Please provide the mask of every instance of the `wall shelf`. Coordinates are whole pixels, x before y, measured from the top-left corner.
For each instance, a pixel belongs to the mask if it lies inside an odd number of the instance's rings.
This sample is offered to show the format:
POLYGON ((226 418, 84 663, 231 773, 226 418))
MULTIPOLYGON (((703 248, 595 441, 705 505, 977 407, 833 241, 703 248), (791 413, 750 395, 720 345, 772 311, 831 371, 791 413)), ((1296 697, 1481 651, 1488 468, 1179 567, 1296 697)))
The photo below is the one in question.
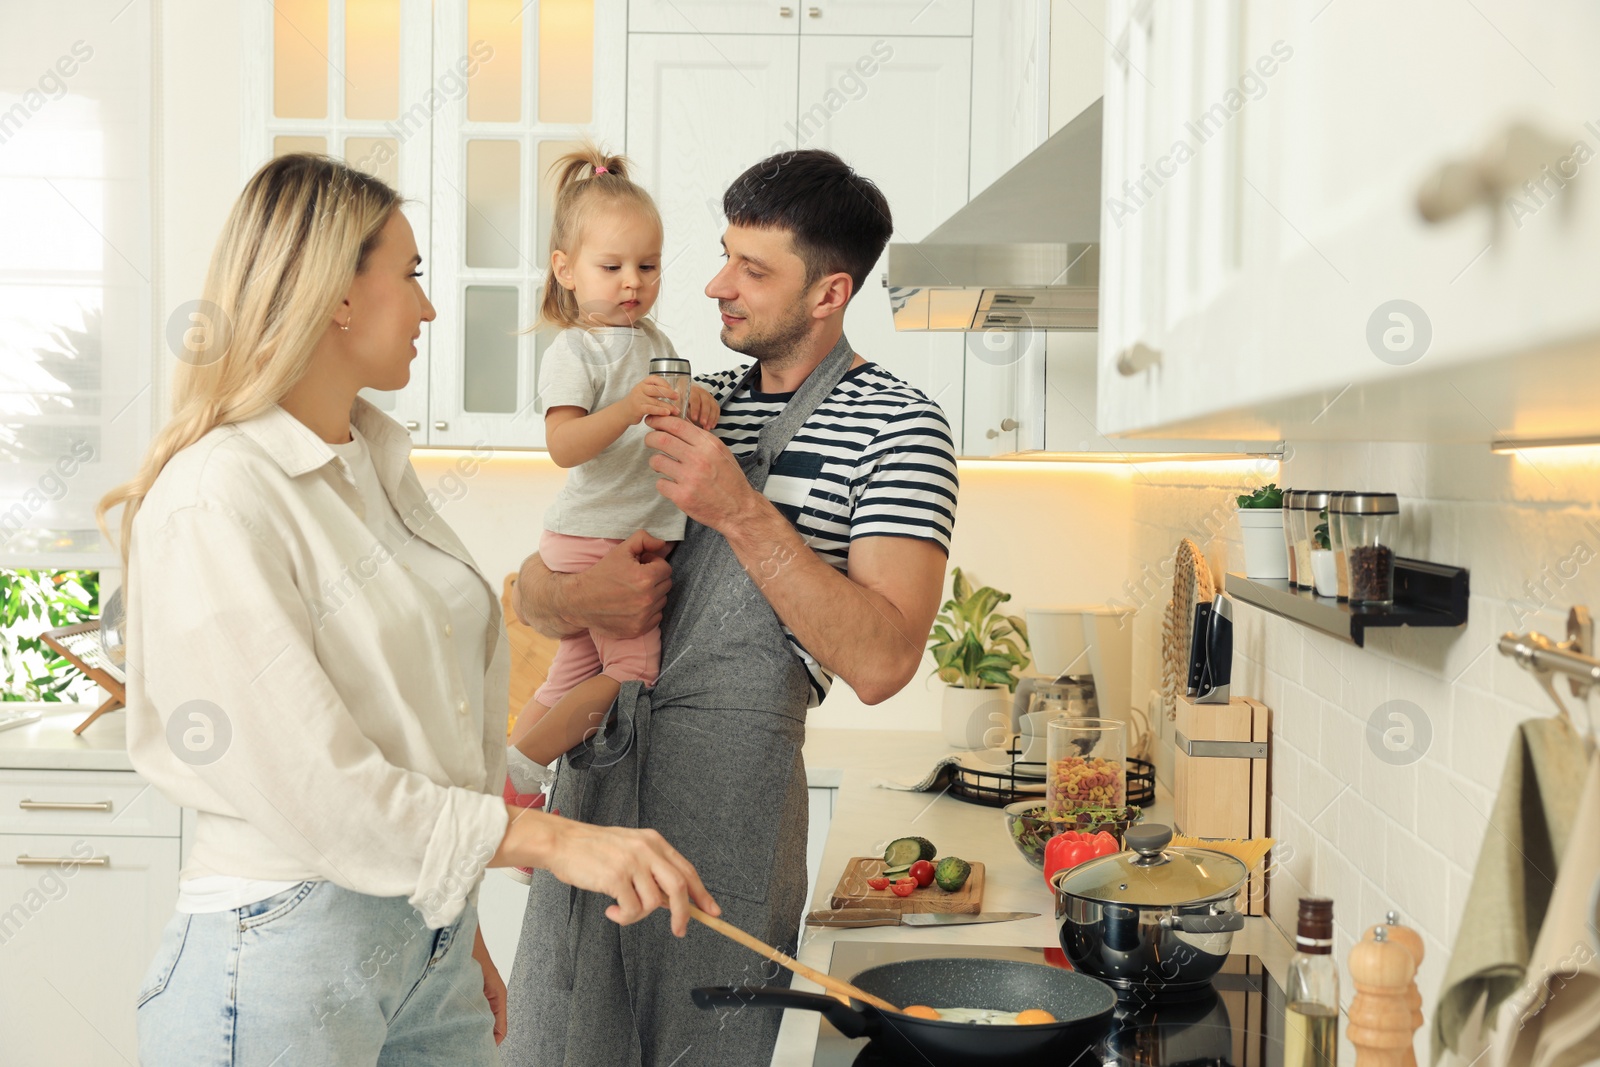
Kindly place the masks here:
POLYGON ((1459 627, 1468 621, 1469 572, 1464 568, 1399 557, 1395 561, 1395 603, 1388 607, 1355 607, 1334 598, 1319 596, 1308 590, 1291 590, 1286 580, 1252 579, 1238 573, 1228 573, 1225 582, 1225 593, 1240 601, 1362 646, 1366 629, 1374 627, 1459 627))

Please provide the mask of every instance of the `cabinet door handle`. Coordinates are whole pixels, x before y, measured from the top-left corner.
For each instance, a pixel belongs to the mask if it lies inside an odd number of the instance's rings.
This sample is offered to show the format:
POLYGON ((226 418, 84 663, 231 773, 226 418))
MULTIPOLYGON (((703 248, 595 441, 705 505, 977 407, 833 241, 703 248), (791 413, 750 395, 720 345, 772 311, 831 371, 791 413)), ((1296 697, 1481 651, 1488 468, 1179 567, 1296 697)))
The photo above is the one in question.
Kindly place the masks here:
POLYGON ((19 809, 26 811, 63 811, 86 812, 112 812, 114 803, 109 800, 93 802, 83 802, 49 801, 43 802, 24 799, 19 801, 19 809))
MULTIPOLYGON (((1570 153, 1571 145, 1550 136, 1532 124, 1517 122, 1499 132, 1472 158, 1446 161, 1427 177, 1417 193, 1417 211, 1429 223, 1442 222, 1482 203, 1493 207, 1528 181, 1536 179, 1553 164, 1558 164, 1570 153)), ((1576 176, 1565 174, 1558 165, 1555 176, 1559 185, 1576 176)))
POLYGON ((808 8, 808 17, 815 19, 820 18, 822 13, 820 7, 812 6, 808 8))
POLYGON ((405 428, 410 432, 417 432, 420 428, 420 423, 415 420, 406 420, 404 423, 405 428))
POLYGON ((998 430, 993 428, 986 431, 986 438, 992 440, 998 438, 1002 432, 1010 432, 1015 430, 1020 426, 1019 422, 1015 419, 1009 417, 1002 419, 998 430))
POLYGON ((793 8, 789 6, 781 6, 779 9, 779 13, 780 17, 785 18, 793 17, 793 8))
POLYGON ((438 420, 433 423, 433 429, 440 431, 448 431, 448 422, 443 420, 438 420))
POLYGON ((18 866, 54 866, 64 864, 76 864, 80 866, 105 867, 110 866, 110 856, 96 856, 85 859, 74 857, 35 857, 24 854, 17 856, 15 861, 18 866))
POLYGON ((1116 360, 1116 369, 1121 376, 1132 376, 1160 363, 1162 356, 1161 351, 1147 345, 1142 342, 1138 342, 1119 353, 1116 360))

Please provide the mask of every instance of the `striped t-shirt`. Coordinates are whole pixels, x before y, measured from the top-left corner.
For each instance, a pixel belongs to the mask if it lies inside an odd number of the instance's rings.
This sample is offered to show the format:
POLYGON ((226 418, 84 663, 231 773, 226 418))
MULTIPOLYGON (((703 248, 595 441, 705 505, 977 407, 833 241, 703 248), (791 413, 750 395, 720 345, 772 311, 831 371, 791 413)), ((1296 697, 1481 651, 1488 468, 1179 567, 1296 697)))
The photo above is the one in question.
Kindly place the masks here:
MULTIPOLYGON (((765 487, 765 496, 792 522, 806 544, 834 568, 845 572, 850 542, 856 538, 883 536, 916 538, 937 544, 948 556, 958 492, 953 433, 939 406, 920 391, 870 361, 847 372, 775 460, 765 487)), ((739 368, 696 378, 722 405, 716 434, 739 457, 753 452, 761 428, 786 405, 794 393, 765 393, 749 385, 733 397, 727 396, 749 364, 739 368)), ((824 698, 833 678, 785 627, 791 646, 807 667, 812 686, 811 707, 824 698)))

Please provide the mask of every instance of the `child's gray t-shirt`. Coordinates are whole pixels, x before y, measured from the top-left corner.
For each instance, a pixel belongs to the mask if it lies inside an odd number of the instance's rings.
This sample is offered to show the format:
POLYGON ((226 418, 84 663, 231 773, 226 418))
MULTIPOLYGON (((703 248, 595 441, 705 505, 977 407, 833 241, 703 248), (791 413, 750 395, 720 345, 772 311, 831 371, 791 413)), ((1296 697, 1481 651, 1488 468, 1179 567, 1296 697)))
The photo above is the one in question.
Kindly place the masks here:
MULTIPOLYGON (((547 531, 576 536, 625 539, 641 528, 662 540, 677 541, 683 538, 685 515, 655 488, 659 475, 648 465, 652 453, 643 443, 649 428, 641 422, 630 426, 616 441, 592 459, 569 470, 566 482, 543 519, 547 531)), ((647 319, 633 327, 568 328, 559 333, 543 354, 539 371, 539 392, 546 412, 558 406, 578 406, 591 414, 623 398, 648 374, 651 358, 677 355, 669 340, 647 319)))

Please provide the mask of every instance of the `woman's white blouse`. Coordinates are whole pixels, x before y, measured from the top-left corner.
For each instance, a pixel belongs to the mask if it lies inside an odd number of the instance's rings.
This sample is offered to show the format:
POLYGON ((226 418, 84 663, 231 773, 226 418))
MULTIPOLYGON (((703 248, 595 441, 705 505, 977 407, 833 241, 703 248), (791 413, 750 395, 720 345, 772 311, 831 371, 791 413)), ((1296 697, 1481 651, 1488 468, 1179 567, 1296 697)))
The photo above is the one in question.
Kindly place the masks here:
POLYGON ((431 546, 427 579, 414 572, 419 544, 375 537, 353 474, 332 448, 282 408, 215 430, 173 458, 157 479, 134 522, 127 585, 129 746, 135 768, 171 799, 198 812, 184 879, 221 875, 282 882, 322 877, 359 893, 407 897, 432 927, 456 919, 504 834, 506 647, 495 593, 421 487, 409 463, 410 437, 403 428, 360 399, 351 420, 366 440, 381 487, 408 531, 431 546), (459 563, 459 600, 451 604, 435 588, 454 564, 459 563), (463 603, 481 607, 463 633, 463 603), (462 663, 479 666, 470 680, 462 663), (480 654, 460 656, 463 643, 480 654))

